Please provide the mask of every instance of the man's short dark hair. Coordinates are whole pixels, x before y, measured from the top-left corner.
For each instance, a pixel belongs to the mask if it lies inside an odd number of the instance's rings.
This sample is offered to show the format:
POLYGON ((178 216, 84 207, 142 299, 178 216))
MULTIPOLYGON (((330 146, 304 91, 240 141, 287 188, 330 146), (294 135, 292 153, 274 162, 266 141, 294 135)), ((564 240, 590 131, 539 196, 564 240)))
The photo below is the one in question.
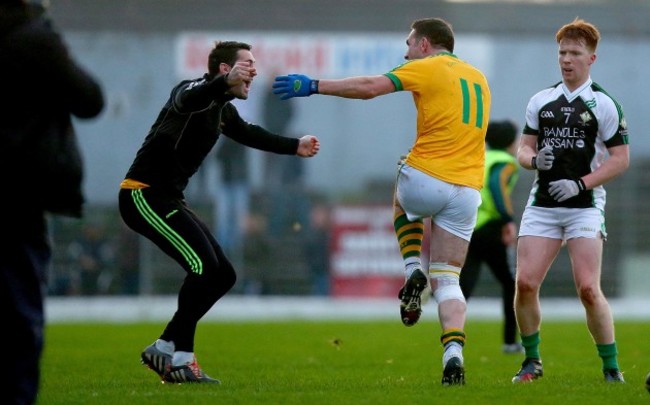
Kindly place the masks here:
POLYGON ((234 41, 217 41, 208 58, 208 72, 211 77, 213 77, 217 75, 219 71, 219 64, 224 63, 233 66, 237 59, 237 54, 239 50, 251 50, 252 46, 246 43, 234 41))
POLYGON ((489 148, 501 150, 507 149, 515 140, 517 136, 517 126, 511 121, 506 120, 504 121, 490 121, 486 134, 486 142, 489 148))
POLYGON ((431 44, 444 48, 453 53, 454 49, 454 36, 451 24, 440 18, 428 18, 414 21, 411 26, 415 33, 418 37, 426 37, 431 44))

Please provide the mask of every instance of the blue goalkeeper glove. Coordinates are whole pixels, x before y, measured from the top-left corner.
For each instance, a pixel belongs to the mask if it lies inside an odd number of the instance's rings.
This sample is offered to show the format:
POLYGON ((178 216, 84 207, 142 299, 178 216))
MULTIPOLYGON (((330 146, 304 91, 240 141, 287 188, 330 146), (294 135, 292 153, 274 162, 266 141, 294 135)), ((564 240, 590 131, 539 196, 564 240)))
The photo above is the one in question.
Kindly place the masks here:
POLYGON ((277 76, 272 86, 274 95, 282 95, 280 100, 284 100, 295 97, 307 97, 313 94, 318 94, 318 80, 314 80, 305 75, 299 74, 290 74, 285 76, 277 76))

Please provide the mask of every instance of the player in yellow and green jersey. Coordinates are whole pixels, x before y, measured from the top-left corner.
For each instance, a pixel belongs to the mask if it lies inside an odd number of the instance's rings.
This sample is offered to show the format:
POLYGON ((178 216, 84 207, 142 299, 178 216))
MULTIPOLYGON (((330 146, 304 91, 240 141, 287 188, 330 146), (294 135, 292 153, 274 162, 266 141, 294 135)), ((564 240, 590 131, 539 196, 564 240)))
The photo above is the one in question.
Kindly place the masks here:
POLYGON ((401 321, 407 326, 414 325, 420 318, 423 293, 427 294, 430 286, 437 304, 442 330, 441 341, 444 347, 442 385, 464 384, 464 362, 462 352, 465 341, 464 330, 466 303, 458 282, 476 220, 477 210, 481 200, 479 192, 483 185, 485 158, 484 142, 490 110, 491 96, 486 78, 478 69, 454 55, 454 35, 450 24, 439 18, 428 18, 414 21, 406 41, 405 63, 382 75, 349 77, 344 79, 316 80, 301 74, 277 76, 273 85, 274 91, 284 99, 320 94, 355 99, 369 99, 398 91, 411 91, 417 111, 417 131, 414 144, 404 162, 400 163, 394 199, 394 225, 401 253, 404 259, 406 281, 399 293, 401 321), (425 217, 432 220, 430 262, 423 272, 420 258, 425 217))

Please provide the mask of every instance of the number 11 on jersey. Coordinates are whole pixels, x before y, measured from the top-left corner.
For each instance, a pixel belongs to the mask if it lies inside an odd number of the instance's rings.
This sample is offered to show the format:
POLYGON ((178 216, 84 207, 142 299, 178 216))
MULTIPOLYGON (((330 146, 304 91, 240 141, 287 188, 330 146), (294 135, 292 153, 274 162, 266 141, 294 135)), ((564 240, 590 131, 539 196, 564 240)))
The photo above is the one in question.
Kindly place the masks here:
MULTIPOLYGON (((463 103, 462 122, 465 124, 470 124, 471 99, 470 94, 470 86, 467 80, 461 78, 460 82, 462 93, 463 103)), ((472 83, 475 97, 476 114, 474 126, 481 128, 483 123, 483 108, 482 91, 480 85, 476 83, 472 83)))

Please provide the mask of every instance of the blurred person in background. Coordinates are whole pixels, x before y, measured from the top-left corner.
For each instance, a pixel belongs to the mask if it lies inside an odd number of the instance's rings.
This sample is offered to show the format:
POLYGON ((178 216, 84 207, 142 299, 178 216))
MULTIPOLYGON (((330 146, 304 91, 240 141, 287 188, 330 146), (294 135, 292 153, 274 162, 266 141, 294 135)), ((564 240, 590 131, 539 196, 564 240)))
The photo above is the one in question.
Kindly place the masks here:
POLYGON ((117 272, 115 281, 117 286, 116 293, 122 295, 137 295, 140 293, 146 293, 146 291, 141 291, 140 275, 141 247, 141 236, 128 227, 122 222, 119 227, 116 244, 115 252, 119 252, 119 254, 115 255, 116 267, 117 272))
POLYGON ((67 250, 68 256, 71 262, 71 268, 72 272, 70 293, 85 295, 104 295, 109 293, 115 277, 115 253, 112 241, 107 237, 104 225, 88 222, 82 226, 81 234, 70 243, 67 250))
MULTIPOLYGON (((268 230, 271 236, 279 239, 292 234, 294 224, 307 224, 309 217, 309 202, 304 181, 305 181, 306 165, 304 161, 281 155, 268 154, 264 156, 263 194, 270 199, 268 214, 269 225, 268 230)), ((262 103, 262 118, 264 126, 274 133, 290 133, 292 122, 296 114, 296 107, 293 100, 281 101, 274 93, 270 83, 263 96, 262 103)), ((269 77, 275 77, 274 73, 269 77)))
POLYGON ((315 203, 311 209, 309 226, 306 226, 303 244, 303 248, 304 256, 308 266, 311 283, 311 295, 326 296, 330 293, 330 233, 331 215, 330 208, 324 203, 315 203))
POLYGON ((496 279, 501 285, 502 307, 504 316, 503 339, 503 353, 520 353, 523 349, 517 338, 517 327, 514 309, 514 296, 515 288, 514 265, 512 260, 517 237, 517 227, 514 220, 514 212, 511 199, 511 193, 517 181, 519 166, 515 158, 518 127, 512 121, 493 121, 489 123, 486 135, 486 166, 484 184, 481 194, 482 203, 479 207, 476 226, 471 238, 465 263, 460 276, 460 285, 466 300, 470 298, 479 279, 482 266, 486 264, 496 279))
MULTIPOLYGON (((0 0, 0 86, 3 90, 0 125, 0 172, 4 193, 0 203, 0 228, 5 236, 0 255, 0 303, 5 333, 4 339, 7 349, 2 356, 2 396, 4 404, 32 404, 36 402, 40 378, 40 363, 44 342, 44 305, 48 268, 51 263, 51 246, 49 241, 45 201, 49 198, 40 194, 39 177, 46 173, 33 173, 30 164, 33 149, 47 138, 68 136, 74 133, 71 115, 81 118, 92 118, 100 113, 105 103, 99 83, 72 58, 62 38, 53 25, 42 6, 18 0, 0 0)), ((80 207, 61 207, 78 211, 80 207)))
POLYGON ((218 183, 215 206, 216 210, 214 230, 224 252, 231 260, 235 266, 240 267, 243 263, 244 237, 246 222, 249 212, 251 195, 248 164, 248 152, 246 146, 226 137, 217 145, 215 156, 220 167, 221 178, 218 183))
POLYGON ((465 384, 462 350, 466 340, 464 331, 466 303, 459 285, 459 278, 476 220, 483 180, 485 157, 485 138, 491 102, 489 86, 483 73, 454 54, 454 35, 450 24, 438 17, 413 21, 407 40, 406 62, 383 75, 350 77, 342 79, 316 80, 301 74, 278 76, 273 86, 282 99, 320 94, 355 99, 369 99, 399 91, 411 91, 417 111, 417 132, 415 142, 404 163, 400 164, 394 198, 394 226, 401 254, 404 260, 406 281, 399 293, 401 321, 407 326, 413 326, 420 319, 423 294, 429 295, 430 287, 438 304, 438 314, 442 329, 441 342, 444 348, 442 385, 465 384), (421 256, 425 217, 432 219, 430 262, 426 271, 422 269, 421 256))
POLYGON ((513 378, 513 382, 528 382, 543 376, 540 346, 541 311, 539 294, 542 283, 563 244, 567 246, 577 293, 586 312, 587 325, 602 361, 602 370, 606 382, 625 382, 618 364, 613 318, 608 302, 601 289, 601 273, 603 242, 607 237, 604 214, 606 195, 603 185, 624 172, 629 166, 628 130, 621 106, 590 77, 590 68, 596 60, 596 49, 601 36, 598 29, 592 24, 578 18, 557 30, 558 58, 562 81, 535 94, 529 101, 526 111, 526 122, 516 156, 521 166, 529 170, 535 170, 536 176, 521 220, 517 252, 515 311, 525 353, 521 368, 513 378))
POLYGON ((248 215, 245 221, 244 228, 244 237, 246 241, 243 247, 244 264, 241 272, 242 276, 243 293, 247 295, 261 295, 267 292, 267 280, 266 274, 269 267, 269 261, 275 254, 273 239, 268 232, 268 220, 266 216, 260 212, 252 211, 248 215))
POLYGON ((207 72, 203 77, 182 81, 174 87, 144 141, 120 186, 119 207, 122 218, 129 227, 149 239, 179 264, 186 274, 178 295, 177 310, 158 339, 141 353, 142 362, 158 374, 165 383, 220 383, 204 373, 197 363, 194 351, 194 339, 198 322, 235 284, 236 274, 232 264, 204 221, 195 214, 186 203, 184 193, 190 179, 197 171, 221 134, 247 146, 274 153, 311 157, 317 154, 321 145, 316 137, 309 135, 298 138, 281 136, 242 119, 231 101, 236 98, 244 100, 248 98, 251 85, 257 73, 250 44, 232 41, 222 41, 215 44, 208 57, 207 72))

